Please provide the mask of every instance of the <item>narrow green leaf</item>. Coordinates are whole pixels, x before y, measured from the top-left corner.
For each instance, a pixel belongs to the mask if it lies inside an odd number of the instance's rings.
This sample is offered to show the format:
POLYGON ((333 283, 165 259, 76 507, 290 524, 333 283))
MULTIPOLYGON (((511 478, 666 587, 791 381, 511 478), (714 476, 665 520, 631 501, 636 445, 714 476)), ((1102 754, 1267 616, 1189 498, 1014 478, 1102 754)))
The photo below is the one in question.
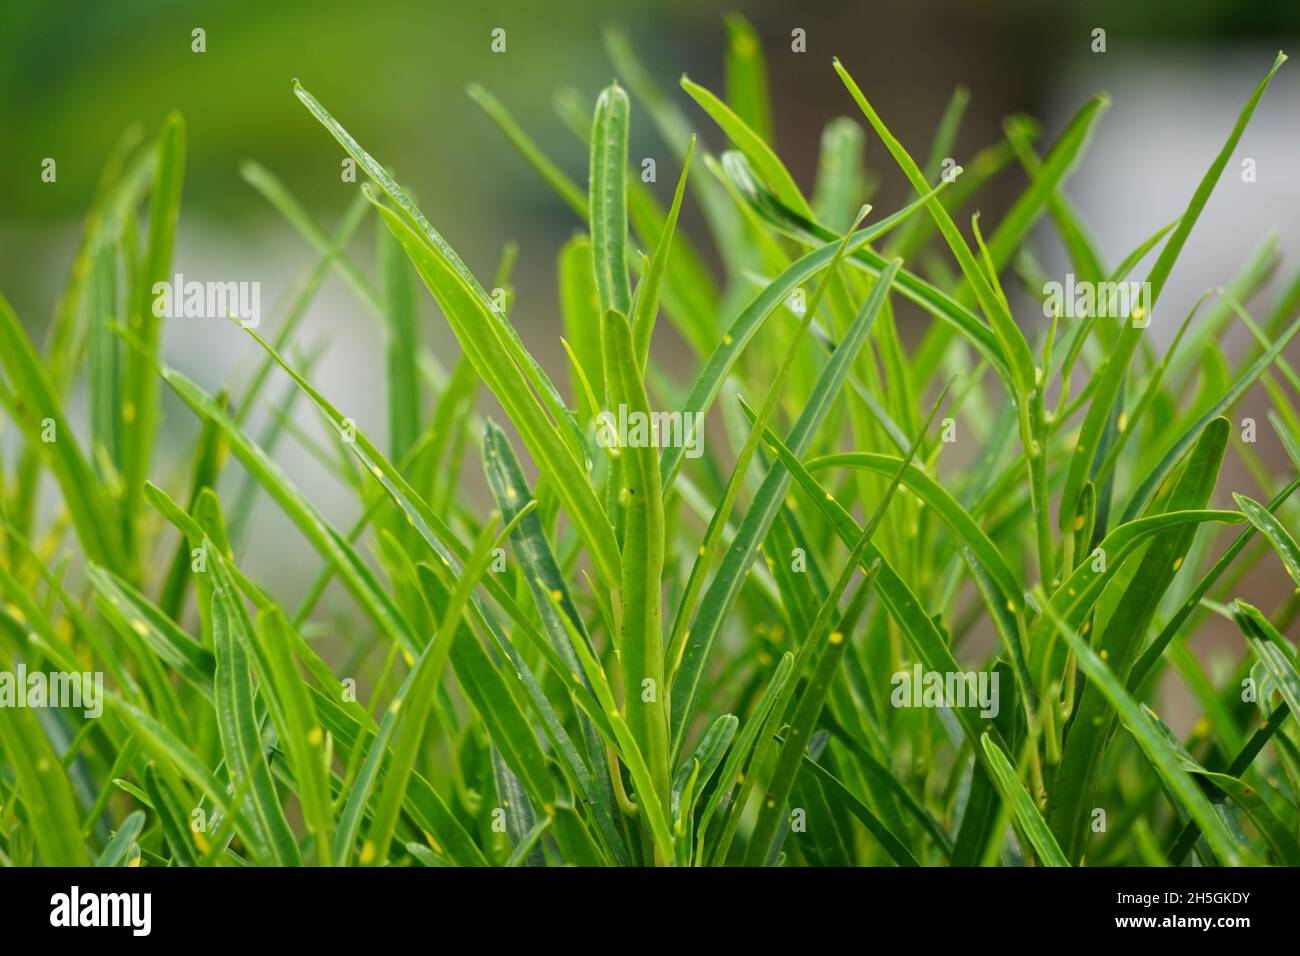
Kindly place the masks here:
MULTIPOLYGON (((1168 621, 1162 630, 1148 646, 1134 667, 1130 677, 1129 686, 1131 692, 1142 686, 1161 658, 1165 650, 1192 614, 1200 607, 1200 603, 1246 545, 1251 541, 1257 527, 1252 524, 1244 529, 1223 553, 1194 589, 1189 594, 1178 610, 1168 621)), ((1296 477, 1270 501, 1267 509, 1272 512, 1281 506, 1300 485, 1300 477, 1296 477)))
MULTIPOLYGON (((732 795, 745 762, 751 758, 760 734, 777 703, 785 699, 786 690, 794 675, 794 655, 787 651, 780 659, 767 686, 729 751, 718 776, 718 784, 704 805, 698 820, 698 835, 695 861, 698 866, 704 862, 709 825, 718 810, 744 804, 744 796, 737 801, 732 795)), ((714 847, 725 857, 729 836, 714 847)), ((738 821, 738 812, 731 817, 738 821)))
POLYGON ((115 516, 103 494, 103 487, 95 478, 59 405, 54 384, 7 300, 0 294, 0 358, 13 391, 0 390, 0 398, 4 398, 15 423, 22 429, 27 447, 38 451, 58 481, 65 504, 88 558, 123 568, 126 562, 115 516), (52 436, 54 440, 43 440, 42 433, 52 436))
POLYGON ((421 418, 421 403, 417 365, 419 343, 416 309, 407 260, 402 254, 400 246, 389 231, 381 230, 378 235, 380 272, 383 280, 387 325, 386 356, 386 378, 390 458, 399 461, 415 443, 419 435, 421 418))
POLYGON ((617 578, 618 548, 611 527, 582 466, 562 440, 517 369, 511 356, 495 337, 483 334, 483 329, 502 319, 491 318, 492 309, 477 298, 444 257, 435 255, 397 214, 380 205, 380 213, 411 256, 427 286, 439 301, 470 362, 502 404, 538 464, 551 483, 589 549, 601 580, 612 587, 617 578))
POLYGON ((598 294, 596 290, 592 243, 585 235, 578 235, 569 240, 562 249, 559 259, 559 287, 563 327, 574 356, 575 374, 587 383, 588 389, 580 389, 571 377, 571 391, 577 400, 575 404, 584 409, 583 421, 593 420, 599 413, 606 394, 601 346, 601 314, 598 294))
POLYGON ((602 313, 613 309, 625 315, 631 314, 631 293, 627 270, 627 158, 629 103, 626 93, 616 83, 603 90, 597 100, 592 126, 589 184, 589 216, 593 248, 596 284, 602 313))
MULTIPOLYGON (((537 393, 549 414, 561 425, 560 432, 573 454, 581 448, 581 432, 550 378, 524 346, 517 332, 453 249, 437 231, 400 186, 312 96, 294 80, 294 92, 298 98, 401 212, 397 214, 377 203, 374 196, 367 194, 367 198, 379 208, 433 292, 426 269, 430 267, 455 289, 453 308, 440 298, 446 316, 464 347, 466 328, 472 328, 475 335, 489 339, 508 354, 509 361, 495 366, 503 370, 513 365, 517 377, 522 376, 537 393), (457 320, 463 315, 469 326, 457 326, 457 320)), ((476 363, 481 375, 486 378, 483 368, 476 363)))
MULTIPOLYGON (((151 464, 160 413, 159 387, 154 367, 161 358, 162 320, 155 312, 156 283, 173 281, 170 272, 183 182, 185 155, 185 125, 179 113, 171 113, 165 121, 158 139, 158 157, 150 203, 148 234, 139 282, 139 299, 134 303, 128 318, 128 327, 144 351, 127 349, 123 409, 123 481, 125 496, 123 524, 129 550, 134 550, 132 543, 134 518, 151 464)), ((182 290, 172 289, 172 295, 179 295, 182 290)))
POLYGON ((1228 410, 1255 381, 1266 372, 1300 330, 1300 317, 1293 323, 1251 367, 1245 371, 1219 399, 1172 444, 1154 468, 1150 470, 1131 498, 1120 520, 1129 521, 1143 510, 1173 468, 1207 425, 1228 410))
MULTIPOLYGON (((782 464, 773 464, 746 513, 733 544, 703 598, 687 638, 682 645, 682 657, 672 670, 672 729, 673 751, 679 753, 701 692, 704 675, 716 641, 744 582, 745 574, 779 509, 791 476, 782 464)), ((895 260, 875 284, 853 324, 824 369, 787 441, 796 457, 805 451, 837 396, 856 355, 882 306, 901 263, 895 260)))
POLYGON ((1243 495, 1234 493, 1233 497, 1247 518, 1268 540, 1281 560, 1285 569, 1295 583, 1300 589, 1300 548, 1295 539, 1278 520, 1269 509, 1243 495))
POLYGON ((1297 662, 1295 651, 1268 619, 1255 607, 1237 598, 1231 607, 1232 617, 1246 638, 1252 650, 1276 685, 1278 692, 1289 707, 1292 713, 1300 713, 1300 666, 1297 662))
POLYGON ((411 653, 418 647, 408 623, 385 590, 381 588, 373 573, 342 536, 324 518, 273 460, 243 432, 228 414, 190 380, 175 370, 163 369, 161 373, 165 381, 196 413, 216 422, 229 438, 231 449, 323 556, 336 566, 344 583, 375 622, 411 653))
POLYGON ((317 850, 317 865, 330 866, 332 861, 332 832, 333 816, 324 732, 318 720, 307 688, 298 672, 293 650, 296 643, 282 610, 274 607, 259 614, 253 634, 268 669, 269 685, 265 694, 280 737, 287 750, 305 823, 315 838, 317 850))
POLYGON ((1255 789, 1233 776, 1205 771, 1200 771, 1201 776, 1230 797, 1249 817, 1277 854, 1279 862, 1287 866, 1300 865, 1300 841, 1255 789))
MULTIPOLYGON (((1078 700, 1075 717, 1067 735, 1047 815, 1070 860, 1083 858, 1089 831, 1086 812, 1093 804, 1101 763, 1115 726, 1109 695, 1089 682, 1078 700)), ((1126 682, 1164 595, 1182 565, 1193 542, 1198 524, 1187 524, 1152 539, 1103 629, 1096 650, 1108 664, 1108 671, 1122 684, 1126 682)), ((1167 501, 1169 514, 1204 508, 1213 492, 1226 448, 1230 424, 1220 417, 1207 426, 1167 501)))
POLYGON ((1070 865, 1060 848, 1037 807, 1018 775, 1008 756, 992 738, 986 735, 981 738, 981 744, 994 772, 994 776, 1003 799, 1010 805, 1018 823, 1043 863, 1048 866, 1065 867, 1070 865))
POLYGON ((190 817, 180 808, 179 803, 168 784, 162 780, 154 764, 150 763, 144 772, 144 788, 150 799, 150 805, 159 818, 164 840, 172 855, 172 863, 178 866, 191 867, 199 865, 199 859, 196 855, 196 836, 190 828, 190 817))
MULTIPOLYGON (((660 801, 668 805, 670 770, 667 703, 668 692, 664 670, 661 580, 664 567, 664 515, 657 449, 650 443, 631 443, 618 449, 620 487, 617 491, 625 522, 622 556, 622 629, 619 650, 624 679, 625 714, 637 743, 647 758, 660 801)), ((651 414, 635 350, 633 334, 625 315, 609 310, 604 314, 603 335, 605 374, 612 404, 650 422, 651 414)))
POLYGON ((766 65, 760 38, 752 24, 740 13, 732 13, 725 17, 728 41, 724 56, 725 85, 727 102, 741 120, 763 141, 771 143, 773 124, 766 65))
POLYGON ((534 850, 541 838, 554 822, 554 817, 544 816, 537 820, 527 833, 522 836, 519 841, 512 849, 510 856, 504 865, 508 868, 520 866, 534 850))
MULTIPOLYGON (((849 229, 854 211, 861 207, 868 193, 863 162, 866 137, 858 123, 847 117, 837 117, 828 123, 822 132, 818 169, 812 204, 817 220, 827 225, 832 232, 843 232, 849 229)), ((895 236, 893 243, 907 229, 905 225, 895 236)))
POLYGON ((95 867, 113 867, 130 866, 133 855, 138 856, 139 851, 136 840, 143 828, 146 818, 144 811, 133 811, 115 832, 95 862, 95 867))
POLYGON ((637 288, 634 313, 631 317, 635 343, 635 352, 640 367, 645 369, 659 304, 659 286, 668 263, 695 145, 693 136, 676 188, 673 201, 659 240, 644 276, 637 288))
POLYGON ((682 763, 673 779, 670 808, 678 850, 676 861, 678 865, 689 865, 694 844, 694 821, 695 801, 710 781, 735 737, 740 721, 733 715, 724 715, 716 719, 701 740, 695 751, 682 763))
POLYGON ((1159 730, 1126 691, 1122 683, 1086 641, 1062 620, 1049 606, 1045 612, 1074 653, 1080 671, 1107 699, 1118 715, 1120 721, 1133 737, 1165 784, 1173 797, 1199 826, 1216 854, 1230 866, 1250 863, 1251 855, 1227 830, 1205 795, 1196 784, 1159 730))
MULTIPOLYGON (((83 839, 72 784, 36 715, 30 709, 6 706, 0 708, 0 744, 14 773, 14 789, 23 806, 23 812, 42 866, 89 866, 90 859, 83 839)), ((8 654, 0 647, 0 664, 9 676, 15 672, 8 654)))
MULTIPOLYGON (((998 301, 965 241, 942 203, 936 198, 930 198, 928 207, 976 295, 998 341, 1006 368, 1010 371, 1015 389, 1019 396, 1028 396, 1035 388, 1034 362, 1025 337, 1013 320, 1004 304, 998 301)), ((833 64, 849 92, 918 194, 925 194, 929 189, 922 172, 902 145, 889 130, 837 58, 833 64)))
POLYGON ((588 200, 578 186, 552 162, 523 130, 499 101, 478 84, 472 84, 466 89, 470 98, 480 105, 516 148, 581 218, 588 219, 588 200))
POLYGON ((752 163, 759 175, 781 200, 801 215, 812 219, 813 212, 791 175, 767 142, 728 106, 712 93, 683 75, 680 85, 719 126, 752 163))
MULTIPOLYGON (((480 535, 469 560, 448 603, 437 632, 424 648, 402 688, 389 706, 389 712, 396 717, 391 727, 392 753, 377 795, 372 819, 360 860, 363 865, 382 864, 387 861, 389 849, 429 716, 462 615, 479 578, 486 572, 492 556, 491 549, 496 537, 496 524, 494 520, 488 524, 480 535)), ((372 755, 387 748, 383 729, 372 745, 372 755)))
POLYGON ((296 840, 285 817, 266 758, 254 703, 254 693, 248 650, 252 645, 251 624, 233 580, 218 555, 208 570, 214 583, 211 610, 215 654, 214 693, 218 729, 225 761, 237 788, 250 779, 250 799, 256 828, 268 842, 277 864, 283 866, 302 865, 296 840))

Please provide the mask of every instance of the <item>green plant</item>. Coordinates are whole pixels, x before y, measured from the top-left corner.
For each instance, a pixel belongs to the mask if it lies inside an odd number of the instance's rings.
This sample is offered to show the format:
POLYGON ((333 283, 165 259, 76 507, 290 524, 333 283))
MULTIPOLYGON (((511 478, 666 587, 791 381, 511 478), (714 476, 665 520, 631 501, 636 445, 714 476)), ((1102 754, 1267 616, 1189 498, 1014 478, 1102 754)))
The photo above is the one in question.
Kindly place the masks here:
POLYGON ((560 251, 558 270, 570 389, 561 391, 514 331, 510 250, 488 291, 388 172, 297 82, 293 91, 370 180, 329 237, 270 173, 250 162, 244 176, 321 255, 270 339, 231 324, 260 361, 250 378, 213 395, 162 362, 155 284, 169 279, 186 143, 179 116, 144 148, 126 139, 107 166, 43 351, 0 298, 0 401, 22 438, 0 475, 0 672, 104 673, 103 715, 0 706, 0 860, 12 864, 602 865, 1300 863, 1299 661, 1284 633, 1300 610, 1296 595, 1268 615, 1230 596, 1252 567, 1277 560, 1300 585, 1293 476, 1280 480, 1224 416, 1253 384, 1263 384, 1291 473, 1300 468, 1295 372, 1281 354, 1299 329, 1300 276, 1259 323, 1244 309, 1277 257, 1267 244, 1161 355, 1143 332, 1189 235, 1283 57, 1265 75, 1181 216, 1109 267, 1063 189, 1107 103, 1093 98, 1041 155, 1035 123, 1020 116, 956 178, 943 174, 967 97, 959 90, 920 166, 837 60, 845 89, 916 195, 889 216, 870 211, 863 128, 845 117, 828 125, 811 200, 774 153, 762 50, 746 22, 731 19, 725 99, 684 78, 680 86, 736 147, 718 157, 697 149, 690 114, 652 81, 621 34, 607 37, 619 78, 587 109, 576 92, 556 104, 591 156, 585 191, 483 88, 469 93, 575 213, 583 230, 560 251), (386 344, 387 446, 381 449, 314 378, 296 326, 329 271, 338 271, 381 326, 386 344), (1005 283, 1018 280, 1032 300, 1048 294, 1029 233, 1045 217, 1054 225, 1080 281, 1112 288, 1153 254, 1141 303, 1122 316, 1053 314, 1045 328, 1013 315, 1005 283), (296 607, 246 575, 236 558, 260 494, 288 515, 323 568, 296 607), (274 448, 291 436, 355 491, 359 518, 336 529, 275 462, 274 448), (628 130, 634 100, 682 167, 668 208, 628 163, 628 130), (164 386, 201 422, 188 474, 151 483, 164 386), (356 603, 350 661, 327 661, 317 649, 317 601, 333 581, 356 603), (450 369, 419 347, 412 269, 437 301, 463 352, 450 369), (1029 183, 992 232, 957 225, 987 181, 1017 166, 1029 183), (1216 672, 1187 648, 1208 613, 1227 615, 1245 638, 1232 669, 1216 672), (1188 687, 1205 717, 1181 740, 1147 707, 1167 673, 1188 687), (912 669, 994 694, 979 707, 909 707, 912 669), (1213 507, 1230 444, 1268 501, 1213 507), (608 446, 609 410, 646 422, 672 408, 686 429, 608 446), (377 279, 354 264, 347 246, 373 206, 379 223, 377 279), (688 193, 704 215, 724 279, 677 222, 688 193), (289 384, 268 432, 251 436, 246 416, 276 376, 289 384), (694 357, 683 369, 661 362, 651 347, 661 314, 694 357), (1258 342, 1237 368, 1213 345, 1236 317, 1258 342), (323 441, 288 425, 295 401, 308 403, 324 424, 323 441), (90 423, 78 434, 64 411, 84 378, 90 423), (484 517, 458 491, 485 483, 496 509, 484 517), (484 389, 500 404, 513 434, 476 411, 484 389), (56 508, 37 507, 45 474, 57 484, 56 508), (924 328, 918 346, 903 346, 902 324, 924 328))

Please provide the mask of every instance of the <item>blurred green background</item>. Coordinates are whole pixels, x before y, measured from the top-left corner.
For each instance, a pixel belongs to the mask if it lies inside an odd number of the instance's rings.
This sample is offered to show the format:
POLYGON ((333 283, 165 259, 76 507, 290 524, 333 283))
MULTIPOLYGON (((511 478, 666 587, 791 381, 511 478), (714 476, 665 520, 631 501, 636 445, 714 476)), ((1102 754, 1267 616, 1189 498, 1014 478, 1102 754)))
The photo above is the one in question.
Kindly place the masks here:
MULTIPOLYGON (((250 156, 272 169, 328 221, 354 189, 338 181, 338 150, 289 92, 295 75, 380 159, 395 168, 474 267, 490 270, 502 240, 541 241, 574 225, 562 206, 522 164, 463 90, 475 80, 500 97, 576 178, 584 174, 584 153, 550 108, 554 90, 571 86, 589 95, 613 75, 601 42, 605 26, 622 25, 663 86, 672 90, 680 72, 720 90, 724 13, 737 9, 752 19, 768 47, 779 150, 802 182, 811 179, 821 127, 852 107, 828 65, 832 54, 842 57, 897 131, 921 151, 954 85, 966 83, 973 97, 960 144, 973 151, 996 136, 1002 116, 1016 109, 1042 116, 1056 107, 1052 97, 1087 58, 1090 28, 1107 28, 1112 60, 1177 50, 1192 56, 1245 45, 1274 50, 1300 32, 1300 5, 1292 0, 1173 0, 1071 4, 1036 0, 920 0, 809 4, 785 2, 702 3, 697 0, 630 0, 602 5, 571 0, 453 3, 442 0, 345 0, 36 2, 10 0, 0 7, 0 285, 30 324, 47 314, 101 164, 122 130, 138 121, 150 133, 169 109, 181 109, 188 123, 189 147, 182 232, 199 220, 234 234, 269 228, 263 204, 238 176, 239 161, 250 156), (507 29, 507 54, 489 52, 489 33, 495 26, 507 29), (808 53, 790 53, 789 35, 796 25, 808 32, 808 53), (40 162, 47 156, 58 160, 58 184, 40 182, 40 162), (206 29, 207 53, 191 52, 191 29, 206 29)), ((634 147, 652 156, 659 145, 634 114, 634 147)), ((887 175, 883 195, 891 199, 898 183, 887 175)), ((701 121, 707 142, 720 143, 715 130, 701 121)))

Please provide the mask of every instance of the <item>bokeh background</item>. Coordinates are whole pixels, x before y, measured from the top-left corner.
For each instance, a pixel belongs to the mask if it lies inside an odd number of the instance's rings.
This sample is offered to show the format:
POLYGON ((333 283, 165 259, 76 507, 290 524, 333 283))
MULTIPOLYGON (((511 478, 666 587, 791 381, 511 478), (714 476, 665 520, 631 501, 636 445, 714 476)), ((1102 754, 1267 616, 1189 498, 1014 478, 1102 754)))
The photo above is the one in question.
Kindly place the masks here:
MULTIPOLYGON (((558 380, 565 377, 555 285, 555 254, 579 224, 464 92, 475 81, 497 96, 574 179, 585 184, 586 151, 556 115, 555 91, 574 88, 587 100, 615 74, 601 39, 606 26, 623 27, 661 86, 677 97, 709 146, 721 147, 721 134, 675 85, 680 73, 721 91, 725 13, 739 10, 755 24, 767 51, 779 151, 802 186, 811 186, 822 127, 835 116, 858 114, 829 65, 833 55, 844 60, 897 135, 921 156, 955 85, 971 91, 957 160, 997 140, 1005 116, 1022 111, 1042 119, 1046 144, 1093 91, 1106 90, 1113 103, 1069 189, 1111 262, 1177 214, 1277 49, 1300 53, 1300 4, 1293 0, 1156 0, 1076 3, 1045 0, 888 0, 837 3, 626 0, 618 3, 356 0, 33 2, 6 0, 0 13, 0 288, 39 340, 62 285, 100 168, 123 129, 137 123, 150 136, 170 109, 183 111, 188 131, 187 166, 175 268, 189 277, 259 281, 268 322, 316 256, 240 177, 239 163, 252 157, 280 177, 328 233, 358 187, 339 181, 341 151, 290 92, 295 76, 411 188, 435 223, 481 278, 490 278, 506 241, 519 243, 514 319, 530 348, 558 380), (807 53, 791 52, 790 34, 798 26, 807 32, 807 53), (490 32, 507 30, 507 53, 489 51, 490 32), (39 178, 45 157, 57 160, 56 183, 39 178), (191 30, 206 30, 206 53, 191 51, 191 30), (1092 52, 1092 30, 1106 29, 1106 53, 1092 52)), ((1237 153, 1255 160, 1256 182, 1242 183, 1237 160, 1230 164, 1161 301, 1172 324, 1206 287, 1226 281, 1273 230, 1284 256, 1276 279, 1254 304, 1261 312, 1300 258, 1300 64, 1290 65, 1265 98, 1237 153)), ((343 282, 331 276, 300 329, 301 348, 329 342, 316 374, 331 397, 373 435, 384 432, 381 331, 343 282)), ((166 359, 212 390, 250 366, 250 342, 221 321, 168 324, 166 359)), ((313 576, 284 517, 264 502, 244 561, 257 573, 291 589, 313 576)), ((329 515, 350 499, 301 449, 287 442, 277 456, 329 515)), ((167 395, 161 469, 187 456, 196 422, 167 395)), ((632 156, 658 156, 665 196, 677 169, 633 101, 632 156)), ((867 157, 882 178, 876 208, 888 210, 906 197, 902 179, 871 137, 867 157)), ((1012 171, 998 178, 978 204, 993 223, 1025 183, 1012 171)), ((425 296, 424 341, 450 366, 456 346, 425 296)), ((366 270, 375 262, 373 220, 349 249, 366 270)), ((1051 273, 1065 270, 1059 251, 1046 234, 1039 254, 1051 273)), ((684 227, 700 225, 688 209, 684 227)))

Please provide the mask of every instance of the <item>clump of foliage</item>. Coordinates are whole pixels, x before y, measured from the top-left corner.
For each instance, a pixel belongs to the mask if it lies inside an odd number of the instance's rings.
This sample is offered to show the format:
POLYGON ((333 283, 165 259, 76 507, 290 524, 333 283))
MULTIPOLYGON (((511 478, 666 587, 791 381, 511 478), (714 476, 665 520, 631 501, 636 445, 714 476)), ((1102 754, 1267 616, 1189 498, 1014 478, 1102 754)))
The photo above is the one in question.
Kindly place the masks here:
POLYGON ((510 253, 488 291, 399 184, 301 85, 293 91, 369 180, 328 236, 268 171, 249 163, 244 175, 321 256, 270 337, 230 324, 259 361, 252 376, 212 395, 163 361, 151 289, 169 276, 182 189, 185 127, 173 116, 151 144, 126 141, 109 163, 43 350, 0 298, 1 403, 22 439, 0 473, 0 668, 106 674, 104 715, 0 707, 0 860, 12 864, 694 865, 1300 863, 1297 652, 1282 635, 1300 608, 1294 596, 1267 614, 1233 597, 1244 574, 1277 562, 1300 584, 1293 474, 1276 476, 1224 416, 1258 383, 1292 470, 1300 467, 1295 372, 1280 355, 1299 329, 1300 278, 1258 323, 1245 309, 1278 255, 1269 243, 1187 319, 1162 355, 1147 332, 1182 249, 1283 56, 1268 70, 1182 213, 1116 264, 1105 261, 1063 189, 1108 103, 1090 99, 1048 148, 1028 118, 1010 118, 1003 138, 945 176, 967 97, 958 90, 921 166, 837 60, 853 116, 828 125, 811 199, 775 153, 762 50, 747 23, 730 19, 725 99, 683 77, 679 99, 656 85, 621 34, 607 39, 619 79, 590 104, 566 91, 556 107, 591 157, 585 189, 483 88, 469 92, 573 211, 580 228, 557 261, 569 389, 563 392, 514 331, 513 313, 540 311, 509 293, 510 253), (385 332, 388 413, 382 448, 313 375, 298 324, 328 272, 338 271, 385 332), (1146 261, 1152 313, 1034 320, 1045 281, 1028 240, 1040 220, 1053 224, 1080 281, 1122 283, 1146 261), (240 568, 252 507, 263 494, 292 521, 321 574, 306 596, 274 594, 240 568), (643 441, 609 449, 598 437, 602 411, 707 413, 701 456, 643 441), (923 671, 997 676, 996 717, 969 707, 892 707, 894 674, 923 671), (276 463, 276 447, 297 439, 356 493, 356 523, 335 528, 276 463), (178 395, 200 424, 186 474, 153 483, 162 389, 178 395), (633 102, 681 168, 668 205, 626 146, 633 102), (345 662, 321 656, 319 598, 334 581, 359 612, 345 662), (1229 616, 1243 636, 1233 668, 1216 673, 1187 648, 1209 613, 1229 616), (462 349, 451 364, 420 346, 413 271, 432 294, 462 349), (1150 708, 1166 675, 1187 685, 1204 717, 1179 739, 1150 708), (1000 174, 1024 179, 1024 191, 987 236, 974 215, 984 185, 1000 174), (1259 487, 1223 509, 1220 468, 1231 444, 1259 487), (380 241, 375 278, 351 259, 349 242, 373 208, 380 241), (885 216, 863 204, 897 166, 915 198, 885 216), (1234 321, 1247 327, 1258 346, 1234 364, 1215 345, 1234 321), (733 147, 715 158, 697 147, 692 123, 710 119, 733 147), (677 227, 688 195, 710 231, 710 252, 677 227), (320 439, 288 424, 295 401, 310 406, 326 426, 320 439), (264 434, 250 435, 249 411, 262 402, 277 411, 264 434), (887 168, 865 168, 866 128, 883 144, 887 168), (88 426, 74 430, 66 408, 84 384, 88 426), (691 360, 661 359, 667 324, 691 360), (463 490, 478 482, 496 504, 487 516, 463 490), (479 412, 483 392, 492 394, 510 429, 479 412), (1013 317, 1010 284, 1027 291, 1032 307, 1013 317))

